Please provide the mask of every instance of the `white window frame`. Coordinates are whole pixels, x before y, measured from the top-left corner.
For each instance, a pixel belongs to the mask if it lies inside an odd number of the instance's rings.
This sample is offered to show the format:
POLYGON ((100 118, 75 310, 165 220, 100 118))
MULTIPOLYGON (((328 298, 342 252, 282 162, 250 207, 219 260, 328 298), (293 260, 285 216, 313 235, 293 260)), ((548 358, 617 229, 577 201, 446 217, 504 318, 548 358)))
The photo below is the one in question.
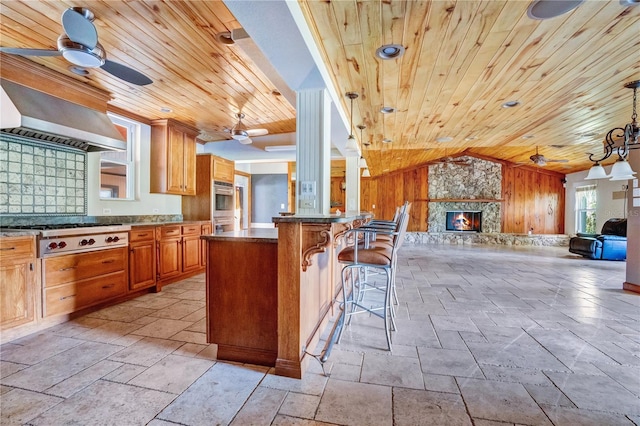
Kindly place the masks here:
POLYGON ((576 187, 575 192, 575 219, 576 233, 580 232, 585 233, 596 233, 597 231, 595 228, 591 230, 586 230, 586 222, 585 218, 592 214, 593 214, 593 222, 594 228, 596 223, 597 199, 597 185, 591 184, 576 187), (592 207, 587 206, 583 207, 581 205, 581 201, 587 196, 586 192, 592 192, 594 198, 592 207), (581 195, 585 192, 585 196, 581 195))
POLYGON ((127 129, 127 139, 126 144, 127 148, 125 160, 109 158, 109 152, 100 152, 100 165, 102 170, 102 163, 107 161, 113 163, 125 166, 126 172, 126 182, 125 184, 126 196, 117 198, 104 198, 102 191, 102 177, 99 173, 99 188, 100 200, 109 201, 131 201, 136 199, 135 188, 135 152, 140 140, 140 123, 124 117, 109 112, 107 114, 113 123, 118 125, 127 129))

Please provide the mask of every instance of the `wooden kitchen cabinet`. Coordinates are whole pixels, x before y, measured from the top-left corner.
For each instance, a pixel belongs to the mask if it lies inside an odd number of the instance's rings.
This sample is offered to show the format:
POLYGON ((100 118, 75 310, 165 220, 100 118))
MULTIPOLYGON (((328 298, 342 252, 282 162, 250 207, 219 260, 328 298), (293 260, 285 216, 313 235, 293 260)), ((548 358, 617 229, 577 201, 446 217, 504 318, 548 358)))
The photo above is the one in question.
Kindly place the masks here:
POLYGON ((234 184, 235 170, 235 163, 232 161, 221 157, 213 156, 213 180, 218 181, 230 183, 234 184))
POLYGON ((31 236, 22 236, 20 237, 0 237, 0 329, 4 330, 36 321, 36 287, 37 283, 35 237, 31 236))
POLYGON ((235 175, 235 163, 232 161, 206 153, 196 155, 196 197, 182 197, 182 212, 184 220, 195 221, 212 221, 214 218, 214 204, 213 181, 220 181, 232 183, 235 175))
POLYGON ((42 262, 44 289, 44 316, 49 316, 70 313, 125 295, 127 291, 128 250, 127 246, 110 249, 45 258, 42 262))
POLYGON ((201 268, 200 264, 201 260, 200 258, 201 248, 200 246, 201 224, 195 224, 191 225, 182 225, 182 272, 188 272, 200 269, 201 268))
POLYGON ((196 195, 196 138, 198 130, 179 122, 169 119, 153 121, 151 125, 151 147, 150 162, 151 166, 150 179, 150 192, 183 195, 196 195))
POLYGON ((182 246, 181 225, 169 225, 160 227, 158 232, 157 251, 157 280, 161 281, 181 275, 182 271, 182 246))
POLYGON ((153 287, 156 283, 156 250, 155 227, 137 227, 130 231, 129 240, 129 290, 133 291, 153 287))

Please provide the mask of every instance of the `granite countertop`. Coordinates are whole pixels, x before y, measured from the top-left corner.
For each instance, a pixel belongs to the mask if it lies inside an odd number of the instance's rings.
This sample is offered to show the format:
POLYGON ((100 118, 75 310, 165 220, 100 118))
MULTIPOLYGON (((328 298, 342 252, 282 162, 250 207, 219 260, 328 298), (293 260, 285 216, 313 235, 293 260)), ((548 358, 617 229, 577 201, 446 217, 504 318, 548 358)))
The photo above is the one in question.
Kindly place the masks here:
POLYGON ((369 212, 346 212, 339 215, 334 214, 326 215, 319 214, 315 215, 292 215, 273 217, 272 220, 275 223, 294 223, 298 222, 309 223, 342 223, 370 218, 374 215, 369 212))
POLYGON ((244 230, 224 232, 206 235, 202 235, 201 239, 212 241, 230 241, 253 242, 266 242, 277 243, 278 239, 278 230, 274 228, 252 228, 244 230))
POLYGON ((199 221, 175 221, 153 222, 138 222, 128 223, 132 228, 135 227, 162 226, 177 225, 202 224, 211 223, 210 221, 203 220, 199 221))
POLYGON ((13 231, 9 230, 2 230, 4 231, 0 231, 0 237, 10 237, 31 236, 38 236, 41 232, 37 230, 17 230, 13 231))

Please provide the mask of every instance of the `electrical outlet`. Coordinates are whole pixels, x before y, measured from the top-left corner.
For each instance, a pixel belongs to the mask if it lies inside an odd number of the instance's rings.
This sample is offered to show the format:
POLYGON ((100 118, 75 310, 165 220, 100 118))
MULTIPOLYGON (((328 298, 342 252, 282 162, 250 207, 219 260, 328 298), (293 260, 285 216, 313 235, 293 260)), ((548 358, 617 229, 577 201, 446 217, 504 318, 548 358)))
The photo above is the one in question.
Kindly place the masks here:
POLYGON ((111 209, 109 208, 103 208, 103 214, 111 214, 111 209))
POLYGON ((155 208, 151 211, 155 214, 159 213, 159 209, 155 208))
POLYGON ((301 200, 300 201, 300 207, 303 208, 308 208, 312 209, 315 208, 315 200, 313 199, 303 199, 301 200))
POLYGON ((285 209, 285 204, 283 203, 280 204, 280 209, 283 209, 281 210, 285 209))

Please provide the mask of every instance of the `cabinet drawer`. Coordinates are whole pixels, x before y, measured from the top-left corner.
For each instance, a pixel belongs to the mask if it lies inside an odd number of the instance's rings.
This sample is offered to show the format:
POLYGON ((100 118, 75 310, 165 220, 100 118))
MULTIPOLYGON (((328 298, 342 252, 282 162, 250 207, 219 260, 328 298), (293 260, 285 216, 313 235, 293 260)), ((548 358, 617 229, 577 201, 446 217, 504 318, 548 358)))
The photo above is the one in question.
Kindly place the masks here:
POLYGON ((22 237, 0 237, 0 257, 4 258, 15 257, 35 256, 35 237, 24 236, 22 237))
POLYGON ((54 288, 45 288, 45 306, 46 316, 56 315, 73 312, 83 308, 91 306, 126 293, 127 283, 127 276, 124 270, 116 273, 110 274, 66 284, 54 288))
POLYGON ((65 255, 57 257, 47 258, 43 259, 43 278, 45 287, 51 287, 69 282, 81 280, 118 271, 125 271, 127 268, 127 247, 111 249, 86 253, 65 255))
POLYGON ((179 225, 173 225, 169 226, 164 226, 160 228, 160 238, 180 236, 181 234, 181 226, 179 225))
POLYGON ((201 225, 197 225, 193 224, 195 225, 182 225, 182 235, 200 235, 201 229, 201 225))
POLYGON ((149 227, 147 228, 131 229, 130 234, 129 241, 131 242, 146 241, 155 240, 155 227, 149 227))

